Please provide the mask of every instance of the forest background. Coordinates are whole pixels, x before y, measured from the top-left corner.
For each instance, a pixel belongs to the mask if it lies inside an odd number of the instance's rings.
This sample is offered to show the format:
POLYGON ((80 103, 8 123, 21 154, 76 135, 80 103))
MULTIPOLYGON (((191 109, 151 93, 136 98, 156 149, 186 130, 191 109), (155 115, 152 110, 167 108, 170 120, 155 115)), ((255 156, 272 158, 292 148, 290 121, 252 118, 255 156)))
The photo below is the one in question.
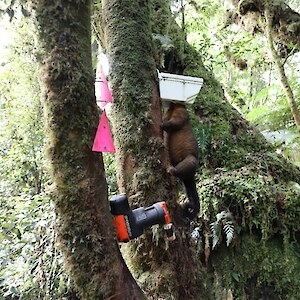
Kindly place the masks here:
MULTIPOLYGON (((45 138, 43 113, 40 101, 40 89, 37 72, 36 34, 25 9, 17 9, 8 1, 0 7, 4 11, 2 24, 6 29, 10 40, 1 53, 0 81, 1 119, 0 152, 1 150, 0 191, 1 200, 0 211, 1 228, 0 235, 1 246, 0 251, 1 264, 0 277, 0 296, 4 299, 70 299, 77 296, 72 282, 63 268, 63 259, 56 241, 55 216, 52 199, 53 195, 53 187, 48 171, 49 167, 44 155, 45 138)), ((242 115, 259 129, 272 144, 275 150, 296 165, 300 165, 299 136, 283 91, 278 79, 278 74, 271 57, 266 38, 261 35, 245 31, 235 24, 227 24, 227 14, 230 9, 224 1, 173 1, 172 11, 178 23, 184 30, 188 41, 201 55, 206 68, 210 70, 222 85, 227 99, 242 115)), ((298 106, 300 89, 299 72, 299 54, 292 49, 285 61, 285 70, 298 106)), ((106 178, 109 190, 109 197, 118 193, 114 155, 106 154, 104 157, 106 178)), ((210 132, 208 127, 206 131, 196 132, 200 148, 206 149, 210 132)), ((289 4, 296 12, 299 6, 297 1, 289 1, 289 4)), ((172 42, 167 39, 162 41, 165 47, 173 47, 172 42)), ((239 281, 239 275, 233 272, 232 276, 234 280, 239 281)), ((96 32, 93 33, 92 45, 96 44, 96 32)), ((94 69, 98 52, 94 51, 94 69)))

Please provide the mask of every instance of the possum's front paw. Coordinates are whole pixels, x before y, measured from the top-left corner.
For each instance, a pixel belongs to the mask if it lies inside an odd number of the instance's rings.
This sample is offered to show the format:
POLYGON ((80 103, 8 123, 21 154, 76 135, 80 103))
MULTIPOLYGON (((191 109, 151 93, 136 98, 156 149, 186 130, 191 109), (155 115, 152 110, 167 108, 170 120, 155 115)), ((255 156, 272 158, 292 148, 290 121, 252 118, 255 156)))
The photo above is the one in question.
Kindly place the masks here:
POLYGON ((171 127, 169 123, 167 122, 163 122, 160 126, 162 129, 163 130, 167 132, 170 131, 171 127))
POLYGON ((176 171, 175 167, 171 166, 170 165, 167 169, 167 173, 172 174, 170 175, 175 175, 175 171, 176 171))

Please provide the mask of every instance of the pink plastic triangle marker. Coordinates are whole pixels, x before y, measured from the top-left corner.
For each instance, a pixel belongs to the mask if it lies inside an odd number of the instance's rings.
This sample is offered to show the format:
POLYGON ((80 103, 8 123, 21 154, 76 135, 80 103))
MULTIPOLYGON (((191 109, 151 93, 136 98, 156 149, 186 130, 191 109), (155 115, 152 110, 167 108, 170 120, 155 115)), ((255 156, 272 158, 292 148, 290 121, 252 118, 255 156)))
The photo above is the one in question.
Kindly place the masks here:
POLYGON ((109 124, 107 116, 105 110, 104 110, 102 114, 100 122, 95 137, 93 146, 92 151, 101 152, 115 152, 115 147, 114 147, 112 138, 109 124))
POLYGON ((110 91, 108 85, 105 75, 103 71, 102 66, 100 66, 100 80, 101 98, 101 109, 103 109, 107 103, 112 102, 112 98, 113 99, 110 91))

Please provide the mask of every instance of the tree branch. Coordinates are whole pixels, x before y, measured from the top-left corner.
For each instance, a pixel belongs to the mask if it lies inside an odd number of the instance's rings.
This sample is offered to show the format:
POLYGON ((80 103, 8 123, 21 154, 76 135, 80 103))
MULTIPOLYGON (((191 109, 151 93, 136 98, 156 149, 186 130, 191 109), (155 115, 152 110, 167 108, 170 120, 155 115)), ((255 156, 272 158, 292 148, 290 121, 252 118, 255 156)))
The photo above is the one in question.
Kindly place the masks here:
POLYGON ((272 32, 272 18, 271 16, 269 3, 267 0, 265 3, 265 8, 264 13, 266 22, 266 26, 265 29, 268 42, 273 62, 275 63, 279 77, 280 82, 286 96, 289 105, 291 110, 292 115, 294 119, 299 135, 300 135, 300 117, 296 102, 295 101, 294 97, 293 92, 288 82, 287 76, 286 76, 283 63, 282 63, 280 58, 276 51, 276 50, 273 43, 272 32))

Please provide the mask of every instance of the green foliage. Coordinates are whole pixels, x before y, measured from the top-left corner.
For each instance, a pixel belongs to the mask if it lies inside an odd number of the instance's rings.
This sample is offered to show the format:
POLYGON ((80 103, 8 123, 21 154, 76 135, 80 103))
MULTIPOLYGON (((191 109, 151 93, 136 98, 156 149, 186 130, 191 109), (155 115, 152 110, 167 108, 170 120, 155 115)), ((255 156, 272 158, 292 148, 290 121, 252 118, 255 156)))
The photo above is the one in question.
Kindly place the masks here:
POLYGON ((62 257, 57 247, 53 225, 54 213, 49 196, 42 193, 38 195, 23 194, 14 197, 6 195, 2 190, 1 196, 0 211, 0 238, 1 242, 0 255, 1 266, 0 269, 0 295, 5 299, 67 299, 66 297, 73 288, 70 283, 62 266, 62 257))
POLYGON ((0 117, 1 121, 0 142, 0 161, 1 165, 0 174, 0 272, 0 299, 66 299, 73 294, 74 289, 62 266, 62 256, 57 247, 54 226, 54 214, 52 203, 47 165, 44 156, 44 123, 42 109, 39 101, 40 91, 36 71, 36 62, 33 55, 33 38, 30 34, 33 28, 19 20, 12 29, 19 28, 14 36, 14 46, 10 46, 0 68, 0 117))
MULTIPOLYGON (((292 165, 284 165, 279 157, 274 154, 270 154, 264 157, 258 157, 255 163, 233 171, 219 170, 217 174, 207 174, 202 176, 198 190, 201 203, 201 210, 204 223, 208 222, 210 226, 212 239, 212 249, 216 249, 211 254, 211 261, 216 271, 215 275, 217 279, 221 273, 223 286, 231 287, 237 297, 245 292, 245 287, 252 289, 251 293, 259 293, 264 290, 265 286, 271 286, 276 289, 275 294, 286 294, 289 299, 296 299, 300 296, 299 283, 299 276, 296 275, 300 266, 299 252, 300 246, 297 238, 300 228, 298 220, 300 216, 299 202, 300 196, 299 171, 296 172, 293 180, 292 165), (224 235, 226 239, 226 245, 233 241, 232 245, 233 251, 228 248, 224 248, 222 241, 224 235), (252 279, 256 283, 250 288, 252 279)), ((250 299, 260 299, 257 295, 250 299)))
POLYGON ((251 105, 253 107, 246 116, 256 127, 260 129, 269 142, 273 143, 275 149, 297 165, 300 165, 300 138, 295 127, 294 121, 291 114, 290 109, 286 104, 286 100, 278 86, 272 85, 263 89, 253 97, 251 105))
POLYGON ((111 153, 103 153, 103 158, 105 170, 107 184, 108 186, 108 192, 109 198, 112 196, 117 194, 118 192, 118 188, 116 174, 116 168, 115 164, 116 164, 115 154, 111 153))
POLYGON ((211 142, 211 126, 208 124, 202 124, 202 126, 195 126, 194 134, 197 139, 199 150, 203 153, 208 149, 211 142))
POLYGON ((249 120, 254 124, 261 130, 273 130, 273 131, 285 129, 293 129, 294 123, 289 107, 287 106, 285 97, 284 97, 280 88, 278 85, 271 85, 267 87, 262 89, 252 97, 252 100, 250 104, 251 108, 246 116, 248 120, 249 120))
MULTIPOLYGON (((227 100, 233 105, 261 130, 287 130, 292 133, 296 131, 295 124, 285 97, 284 96, 278 80, 278 75, 270 62, 270 56, 267 50, 266 41, 263 36, 251 34, 240 29, 231 18, 232 7, 225 2, 221 6, 219 0, 213 1, 194 1, 185 5, 186 23, 186 30, 188 41, 200 52, 206 67, 212 70, 224 89, 227 100)), ((285 68, 295 95, 299 100, 299 79, 297 67, 299 63, 299 56, 295 55, 290 57, 285 63, 285 68)), ((299 157, 294 152, 295 142, 297 151, 299 151, 299 139, 292 144, 286 143, 284 149, 279 146, 279 150, 293 153, 287 157, 295 163, 300 164, 299 157)))

